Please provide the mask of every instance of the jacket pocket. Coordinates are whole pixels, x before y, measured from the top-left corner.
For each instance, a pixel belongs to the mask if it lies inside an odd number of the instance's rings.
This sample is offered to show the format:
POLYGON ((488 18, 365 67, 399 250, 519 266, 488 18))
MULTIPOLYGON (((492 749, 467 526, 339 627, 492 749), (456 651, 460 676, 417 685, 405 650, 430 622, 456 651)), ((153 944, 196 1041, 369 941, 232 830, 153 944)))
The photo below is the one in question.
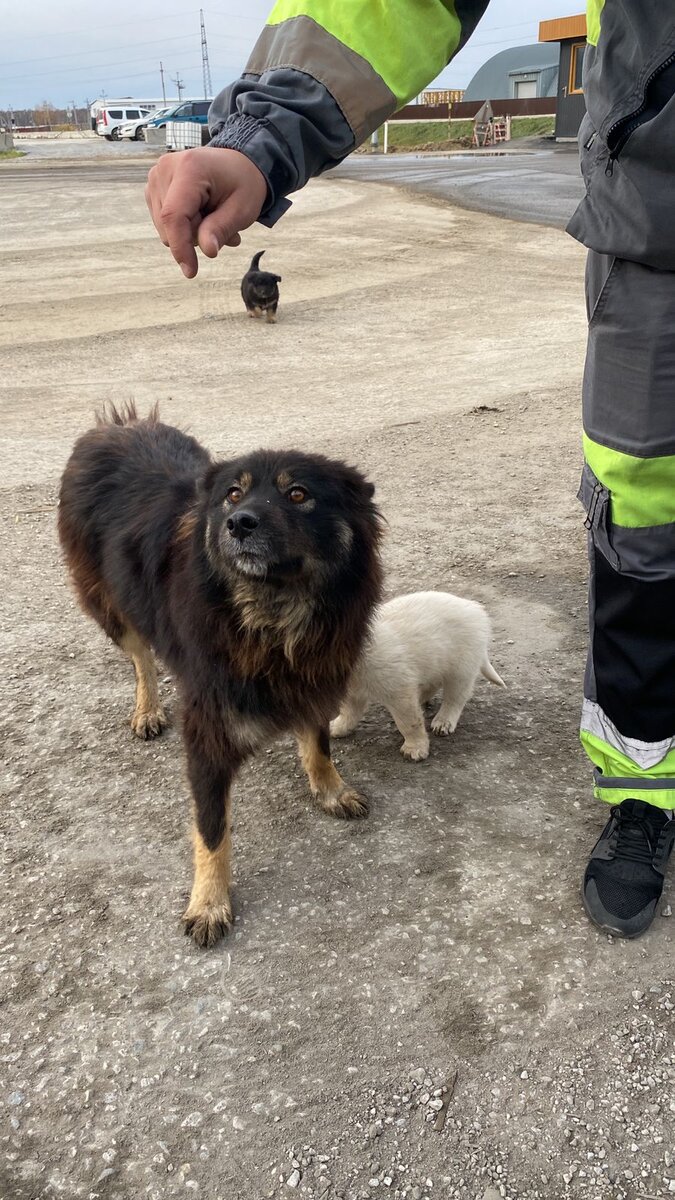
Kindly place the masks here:
POLYGON ((630 113, 617 121, 607 130, 606 141, 609 152, 606 167, 607 173, 611 175, 615 163, 625 148, 627 143, 636 130, 657 118, 675 94, 675 51, 660 64, 652 72, 645 84, 642 103, 630 113))
POLYGON ((587 192, 590 188, 592 179, 597 167, 602 163, 607 162, 608 150, 600 135, 594 127, 593 122, 586 112, 581 123, 578 135, 578 143, 581 171, 587 192))
POLYGON ((596 477, 588 464, 584 464, 580 486, 577 496, 584 508, 586 515, 584 524, 597 548, 618 573, 621 569, 620 560, 612 544, 611 495, 609 491, 596 477))

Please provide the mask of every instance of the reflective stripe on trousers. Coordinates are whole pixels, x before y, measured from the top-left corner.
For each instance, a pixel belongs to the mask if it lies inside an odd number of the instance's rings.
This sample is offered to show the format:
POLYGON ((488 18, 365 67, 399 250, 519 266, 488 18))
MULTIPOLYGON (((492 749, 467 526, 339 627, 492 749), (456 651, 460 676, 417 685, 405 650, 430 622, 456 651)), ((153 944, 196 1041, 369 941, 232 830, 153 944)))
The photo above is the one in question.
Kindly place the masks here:
POLYGON ((590 566, 590 639, 581 727, 581 740, 595 768, 595 795, 616 804, 631 796, 664 808, 675 808, 675 274, 590 252, 586 275, 589 334, 583 393, 585 464, 579 496, 586 510, 590 566))

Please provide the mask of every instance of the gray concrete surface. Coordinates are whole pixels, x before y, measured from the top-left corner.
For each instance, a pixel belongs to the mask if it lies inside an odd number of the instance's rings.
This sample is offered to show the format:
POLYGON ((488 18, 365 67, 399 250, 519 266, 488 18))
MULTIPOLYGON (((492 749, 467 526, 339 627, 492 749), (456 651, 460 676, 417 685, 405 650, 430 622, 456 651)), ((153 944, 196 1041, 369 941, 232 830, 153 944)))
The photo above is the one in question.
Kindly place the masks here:
MULTIPOLYGON (((563 227, 583 195, 576 146, 543 147, 538 141, 534 146, 512 147, 505 151, 435 155, 431 154, 353 155, 331 174, 336 178, 386 184, 471 209, 509 218, 563 227)), ((80 141, 31 142, 23 145, 32 166, 44 163, 45 167, 86 165, 99 170, 105 164, 114 170, 123 164, 131 171, 137 171, 139 183, 144 179, 149 160, 161 151, 161 147, 133 142, 107 143, 103 138, 80 141)))
POLYGON ((667 906, 644 941, 617 945, 588 926, 579 903, 579 877, 605 811, 592 798, 576 732, 584 653, 586 568, 582 519, 574 494, 580 466, 578 403, 583 351, 582 250, 558 230, 492 219, 387 188, 329 178, 310 186, 275 230, 251 229, 242 244, 185 281, 151 231, 138 180, 116 167, 43 169, 19 162, 0 184, 0 213, 3 586, 0 590, 2 789, 0 984, 1 1200, 264 1200, 357 1200, 386 1195, 398 1200, 645 1200, 673 1192, 675 941, 667 906), (290 742, 276 744, 243 771, 235 795, 235 929, 214 952, 202 953, 181 935, 179 917, 189 883, 188 802, 172 680, 161 686, 175 724, 157 744, 136 743, 127 728, 133 693, 129 666, 75 607, 54 537, 58 478, 74 440, 103 401, 131 399, 143 410, 158 399, 165 419, 188 428, 218 454, 289 442, 345 457, 371 474, 387 521, 387 591, 446 588, 484 601, 495 622, 492 657, 509 691, 480 686, 452 739, 435 740, 427 763, 404 763, 391 721, 377 709, 336 751, 341 770, 372 797, 371 817, 358 825, 336 824, 313 810, 290 742), (283 280, 279 323, 270 327, 246 319, 237 286, 252 252, 261 248, 283 280))
POLYGON ((339 178, 388 184, 471 209, 513 219, 564 227, 583 195, 583 186, 580 174, 576 146, 561 146, 553 148, 522 149, 514 148, 482 153, 467 152, 436 156, 432 154, 353 155, 333 172, 339 178))
POLYGON ((26 164, 39 160, 55 161, 63 164, 67 161, 112 162, 123 160, 145 160, 157 154, 157 148, 138 142, 125 139, 110 143, 104 138, 97 135, 78 139, 73 137, 36 139, 17 139, 17 145, 26 155, 26 164))

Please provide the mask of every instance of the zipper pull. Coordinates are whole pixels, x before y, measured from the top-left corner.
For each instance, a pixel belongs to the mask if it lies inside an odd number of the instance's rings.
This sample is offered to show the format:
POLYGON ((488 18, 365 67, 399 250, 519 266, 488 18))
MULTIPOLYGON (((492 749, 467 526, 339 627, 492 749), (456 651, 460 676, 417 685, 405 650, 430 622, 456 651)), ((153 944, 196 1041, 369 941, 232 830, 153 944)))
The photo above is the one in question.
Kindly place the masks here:
POLYGON ((599 482, 594 485, 586 517, 583 524, 587 530, 591 530, 593 526, 596 512, 602 491, 602 486, 599 482))
POLYGON ((584 147, 587 151, 591 148, 597 136, 597 131, 594 131, 584 145, 584 147))
POLYGON ((614 170, 614 165, 616 158, 616 154, 610 154, 605 169, 605 175, 612 178, 614 170))

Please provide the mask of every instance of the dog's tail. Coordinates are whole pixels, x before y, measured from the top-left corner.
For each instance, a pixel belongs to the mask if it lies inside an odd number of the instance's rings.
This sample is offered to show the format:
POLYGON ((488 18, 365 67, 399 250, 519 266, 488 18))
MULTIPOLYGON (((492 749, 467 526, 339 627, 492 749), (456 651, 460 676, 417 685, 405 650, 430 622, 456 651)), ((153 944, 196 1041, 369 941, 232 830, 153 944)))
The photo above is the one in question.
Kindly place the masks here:
POLYGON ((259 270, 259 263, 262 256, 266 251, 262 250, 254 255, 251 261, 249 269, 250 271, 259 270))
POLYGON ((159 407, 158 402, 153 406, 148 414, 147 418, 139 418, 136 406, 134 401, 129 401, 118 408, 113 402, 106 402, 96 414, 96 426, 108 426, 112 425, 123 426, 135 424, 144 419, 151 424, 156 424, 159 420, 159 407))
POLYGON ((501 677, 496 671, 492 665, 487 655, 486 655, 481 666, 480 671, 484 678, 494 684, 503 688, 506 688, 506 684, 501 677))

